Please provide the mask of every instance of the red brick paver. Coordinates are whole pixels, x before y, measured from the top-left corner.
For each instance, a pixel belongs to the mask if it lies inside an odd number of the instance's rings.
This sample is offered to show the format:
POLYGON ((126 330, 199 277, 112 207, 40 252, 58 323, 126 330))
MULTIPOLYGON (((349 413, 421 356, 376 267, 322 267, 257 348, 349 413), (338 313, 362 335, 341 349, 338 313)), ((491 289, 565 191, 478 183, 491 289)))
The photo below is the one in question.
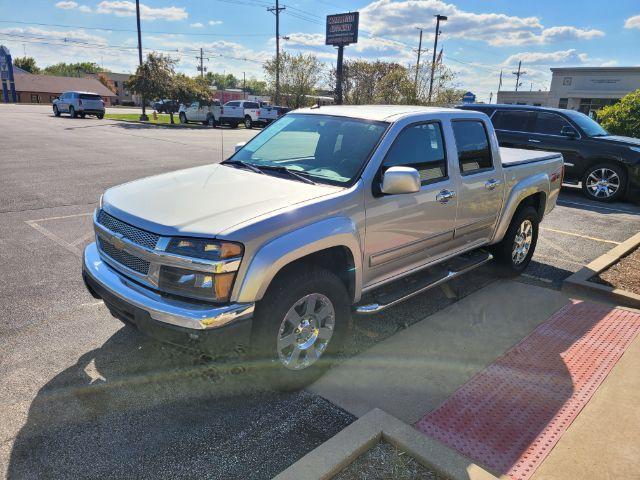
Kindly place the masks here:
POLYGON ((419 430, 457 450, 498 474, 505 474, 515 480, 526 480, 531 476, 594 393, 640 330, 640 314, 629 311, 586 302, 573 301, 561 309, 503 356, 465 384, 441 406, 423 417, 416 425, 419 430))

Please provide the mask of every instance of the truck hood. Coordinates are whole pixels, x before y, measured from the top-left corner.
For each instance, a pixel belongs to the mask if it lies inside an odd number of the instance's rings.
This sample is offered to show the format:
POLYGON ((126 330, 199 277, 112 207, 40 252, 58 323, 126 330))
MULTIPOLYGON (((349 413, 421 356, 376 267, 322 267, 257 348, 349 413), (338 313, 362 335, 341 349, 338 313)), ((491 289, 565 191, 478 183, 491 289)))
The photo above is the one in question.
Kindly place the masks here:
POLYGON ((640 138, 628 137, 624 136, 612 135, 605 136, 599 137, 594 137, 595 139, 600 140, 607 142, 619 144, 625 144, 629 146, 640 146, 640 138))
POLYGON ((115 217, 143 229, 163 235, 214 236, 235 225, 274 211, 339 191, 340 187, 324 185, 313 185, 287 179, 216 164, 163 174, 134 181, 106 190, 103 199, 103 209, 115 217))

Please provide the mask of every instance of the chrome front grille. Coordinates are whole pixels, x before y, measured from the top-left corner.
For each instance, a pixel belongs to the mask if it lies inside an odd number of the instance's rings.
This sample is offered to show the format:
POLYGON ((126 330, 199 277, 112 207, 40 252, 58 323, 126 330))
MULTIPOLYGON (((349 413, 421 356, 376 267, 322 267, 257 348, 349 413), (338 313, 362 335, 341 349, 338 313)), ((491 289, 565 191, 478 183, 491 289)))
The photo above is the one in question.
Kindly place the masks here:
POLYGON ((138 228, 121 221, 113 217, 102 210, 100 210, 97 216, 97 222, 107 229, 120 235, 134 243, 149 249, 153 250, 156 246, 160 237, 157 235, 138 228))
POLYGON ((149 272, 150 262, 135 256, 123 250, 119 249, 107 241, 101 238, 98 238, 98 244, 101 251, 116 262, 142 275, 148 275, 149 272))

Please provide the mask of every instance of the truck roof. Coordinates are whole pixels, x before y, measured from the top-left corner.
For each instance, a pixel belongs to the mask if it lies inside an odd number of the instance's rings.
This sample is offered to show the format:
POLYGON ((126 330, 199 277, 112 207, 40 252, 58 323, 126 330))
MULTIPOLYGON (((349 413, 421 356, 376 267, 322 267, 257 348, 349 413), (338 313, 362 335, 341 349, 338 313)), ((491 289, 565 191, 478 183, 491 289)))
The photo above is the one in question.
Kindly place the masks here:
POLYGON ((459 109, 438 107, 415 106, 409 105, 344 105, 340 106, 334 105, 319 107, 296 109, 294 113, 319 114, 358 118, 377 121, 394 121, 406 116, 413 114, 427 113, 438 114, 446 113, 460 115, 461 111, 459 109))

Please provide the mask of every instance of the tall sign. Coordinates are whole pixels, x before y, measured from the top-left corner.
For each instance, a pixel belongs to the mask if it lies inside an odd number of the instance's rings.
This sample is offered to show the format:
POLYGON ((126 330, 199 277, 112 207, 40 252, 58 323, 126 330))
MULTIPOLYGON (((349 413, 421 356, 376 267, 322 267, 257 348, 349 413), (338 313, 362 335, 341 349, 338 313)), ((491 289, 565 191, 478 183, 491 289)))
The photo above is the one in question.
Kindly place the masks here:
POLYGON ((328 15, 326 22, 326 37, 325 44, 338 47, 338 53, 336 73, 336 101, 339 105, 343 103, 342 81, 343 75, 343 62, 344 46, 357 42, 358 36, 359 12, 351 12, 342 14, 328 15))
POLYGON ((14 76, 13 71, 12 58, 8 49, 4 46, 0 45, 0 81, 2 88, 2 93, 5 104, 10 102, 17 103, 17 97, 15 89, 14 76))

